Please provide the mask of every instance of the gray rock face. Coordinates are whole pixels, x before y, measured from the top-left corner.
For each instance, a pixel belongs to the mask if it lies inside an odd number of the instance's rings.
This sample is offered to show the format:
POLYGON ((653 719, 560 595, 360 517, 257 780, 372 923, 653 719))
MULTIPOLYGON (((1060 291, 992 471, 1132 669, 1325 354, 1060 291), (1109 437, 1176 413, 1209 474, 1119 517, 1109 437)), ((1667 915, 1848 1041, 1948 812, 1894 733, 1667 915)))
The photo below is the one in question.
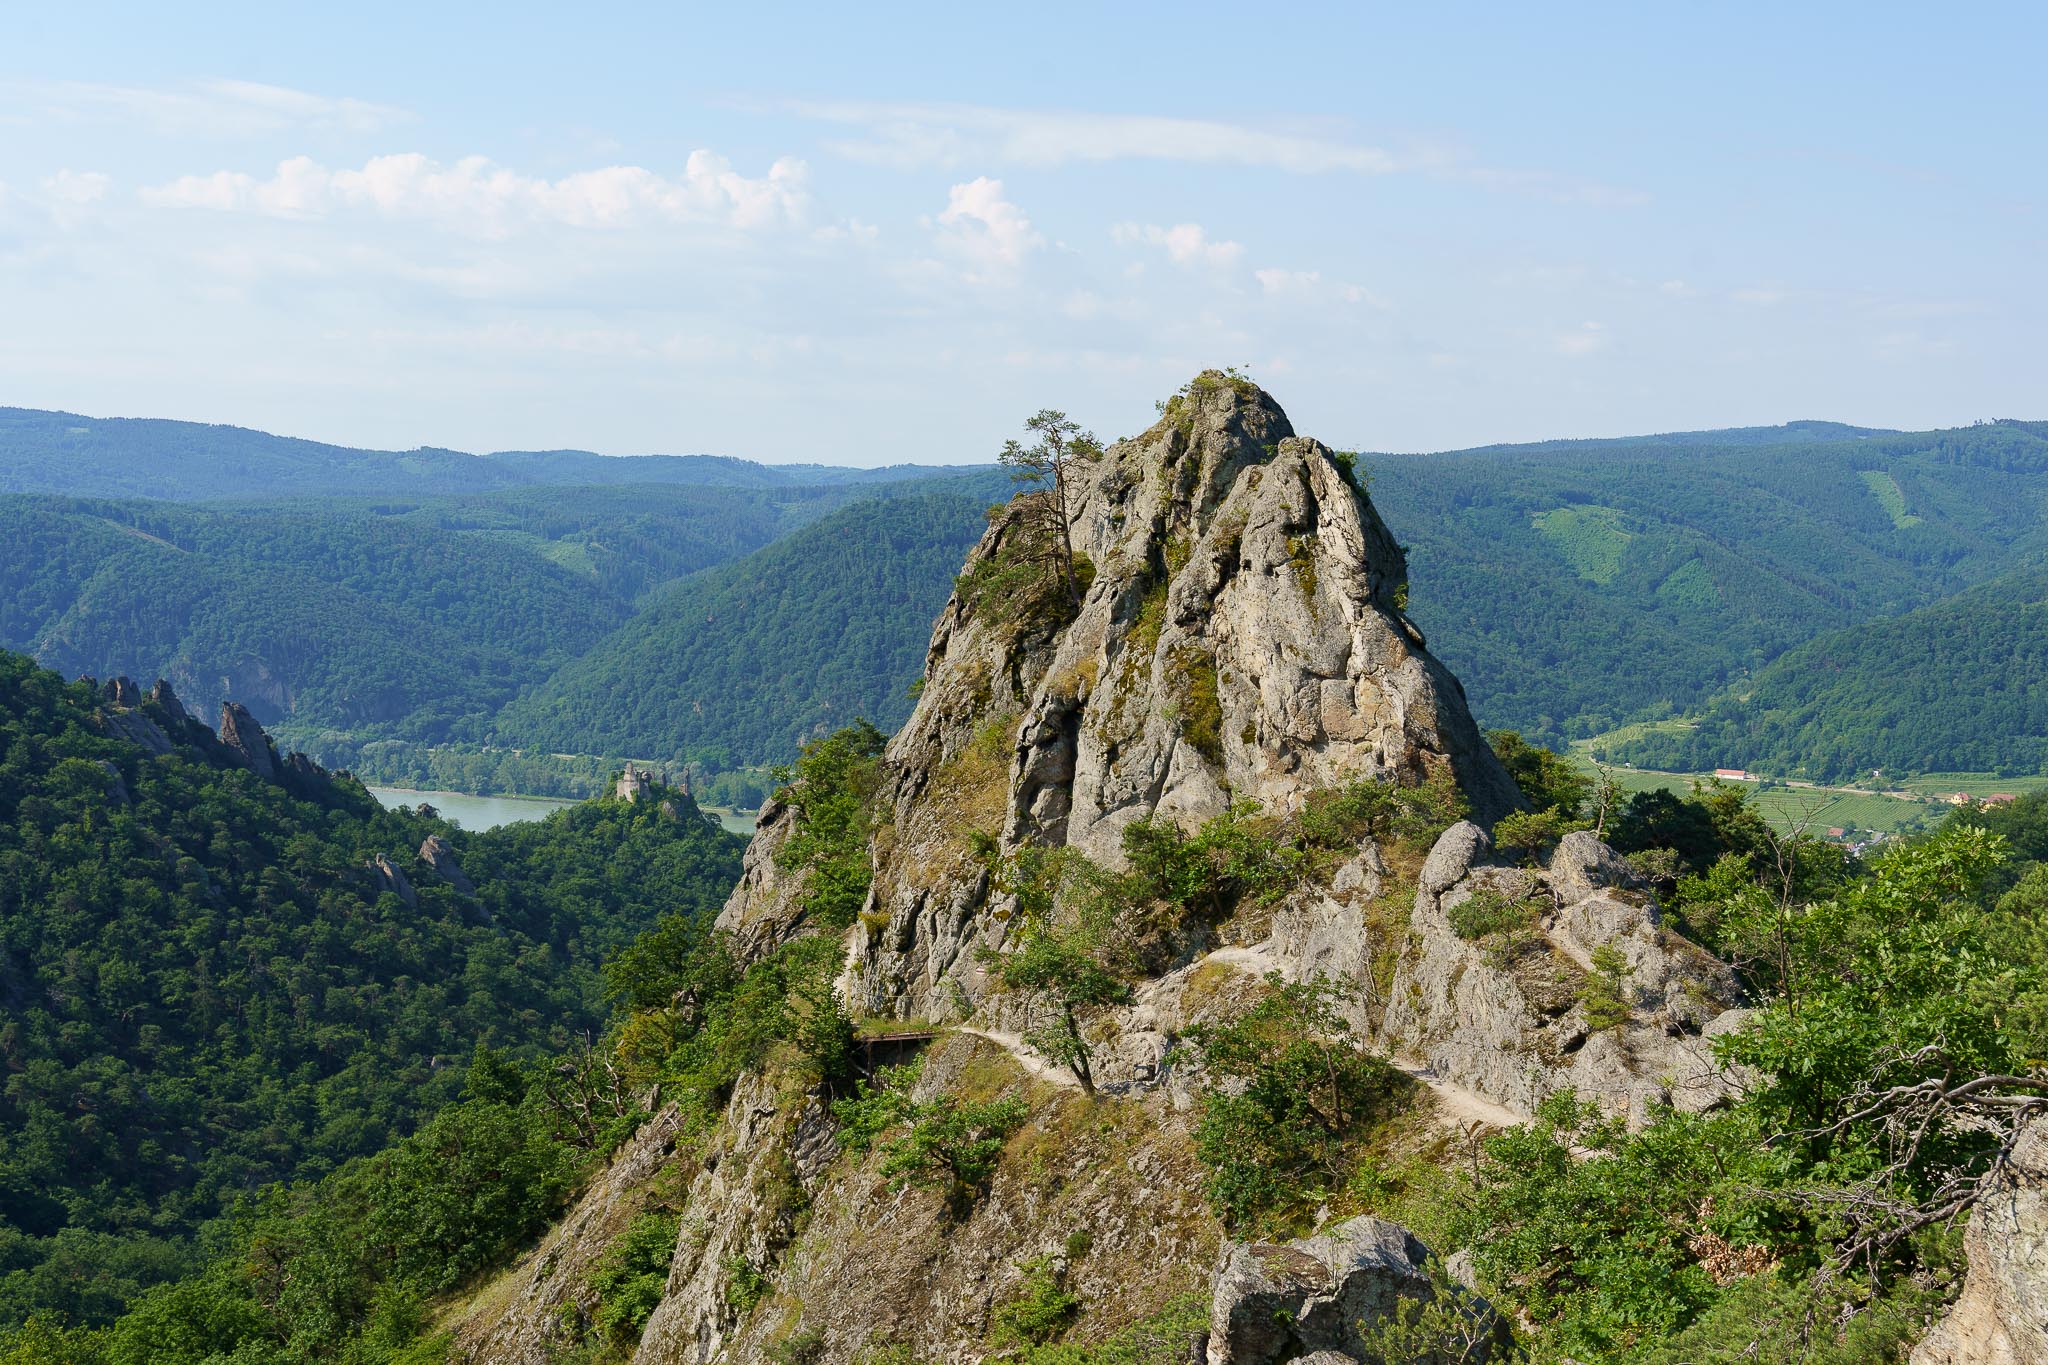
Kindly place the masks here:
POLYGON ((280 780, 281 762, 274 744, 246 708, 237 702, 225 701, 222 706, 219 734, 220 742, 233 753, 241 764, 264 781, 275 782, 280 780))
POLYGON ((418 902, 417 892, 403 872, 387 855, 380 853, 373 858, 371 868, 378 893, 389 892, 398 896, 407 906, 416 907, 418 902))
POLYGON ((1736 981, 1723 963, 1664 927, 1656 905, 1617 854, 1586 832, 1565 837, 1546 870, 1489 867, 1484 837, 1470 824, 1455 826, 1441 837, 1425 864, 1410 921, 1414 947, 1401 961, 1380 1028, 1392 1048, 1422 1058, 1436 1075, 1526 1115, 1553 1090, 1566 1086, 1638 1121, 1654 1101, 1699 1111, 1728 1099, 1743 1079, 1721 1070, 1712 1057, 1712 1038, 1743 1021, 1736 981), (1451 911, 1475 895, 1491 895, 1524 907, 1531 928, 1513 943, 1465 941, 1452 928, 1451 911), (1625 1023, 1597 1030, 1582 1002, 1596 950, 1615 949, 1625 966, 1619 989, 1631 1008, 1625 1023))
MULTIPOLYGON (((1211 373, 1199 380, 1153 428, 1072 469, 1068 532, 1094 574, 1074 618, 1018 616, 1014 602, 956 594, 935 625, 919 707, 887 749, 884 798, 893 810, 851 976, 858 1004, 877 1012, 947 1018, 957 986, 971 1001, 979 993, 974 949, 1003 935, 973 843, 1074 845, 1102 864, 1119 866, 1124 828, 1151 815, 1194 825, 1247 798, 1282 814, 1298 808, 1309 791, 1363 778, 1408 782, 1454 774, 1483 821, 1518 806, 1520 797, 1476 729, 1459 688, 1402 613, 1407 569, 1399 544, 1322 444, 1295 435, 1280 407, 1256 387, 1211 373)), ((1029 533, 1030 503, 1018 502, 997 514, 967 568, 1003 561, 1029 533)))
MULTIPOLYGON (((1214 1287, 1207 1365, 1280 1365, 1301 1360, 1379 1361, 1366 1333, 1395 1313, 1402 1300, 1426 1304, 1438 1293, 1427 1269, 1429 1249, 1407 1229, 1373 1217, 1359 1217, 1337 1225, 1327 1233, 1281 1245, 1234 1243, 1225 1245, 1214 1287)), ((1490 1307, 1470 1299, 1482 1336, 1499 1332, 1490 1307)), ((1486 1359, 1484 1348, 1470 1360, 1486 1359)))
POLYGON ((2024 1131, 2014 1149, 2008 1171, 1980 1199, 1968 1223, 1965 1240, 1969 1268, 1962 1292, 1948 1314, 1911 1353, 1910 1365, 2043 1365, 2048 1362, 2048 1119, 2037 1119, 2024 1131))
POLYGON ((138 688, 132 680, 124 675, 110 680, 103 686, 102 695, 108 704, 125 709, 131 709, 140 706, 143 699, 138 688))
POLYGON ((424 840, 418 852, 419 859, 440 878, 460 894, 471 897, 475 894, 475 887, 460 867, 454 851, 440 835, 434 833, 424 840))
POLYGON ((108 736, 132 743, 155 755, 168 754, 175 746, 161 727, 147 715, 134 710, 120 711, 99 711, 93 718, 94 725, 108 736))

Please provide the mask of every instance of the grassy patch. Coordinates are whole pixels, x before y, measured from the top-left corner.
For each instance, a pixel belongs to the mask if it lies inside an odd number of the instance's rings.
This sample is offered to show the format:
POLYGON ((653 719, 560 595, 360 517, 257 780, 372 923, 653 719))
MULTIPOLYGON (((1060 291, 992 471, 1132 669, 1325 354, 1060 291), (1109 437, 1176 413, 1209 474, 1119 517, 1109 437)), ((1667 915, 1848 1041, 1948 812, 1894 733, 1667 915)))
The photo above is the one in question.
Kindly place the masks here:
POLYGON ((1604 586, 1612 583, 1620 572, 1631 534, 1623 528, 1620 509, 1593 504, 1573 504, 1532 515, 1532 525, 1548 540, 1580 577, 1604 586))
POLYGON ((1889 472, 1871 469, 1858 471, 1861 480, 1889 517, 1896 529, 1905 529, 1921 523, 1922 518, 1909 513, 1903 491, 1889 472))

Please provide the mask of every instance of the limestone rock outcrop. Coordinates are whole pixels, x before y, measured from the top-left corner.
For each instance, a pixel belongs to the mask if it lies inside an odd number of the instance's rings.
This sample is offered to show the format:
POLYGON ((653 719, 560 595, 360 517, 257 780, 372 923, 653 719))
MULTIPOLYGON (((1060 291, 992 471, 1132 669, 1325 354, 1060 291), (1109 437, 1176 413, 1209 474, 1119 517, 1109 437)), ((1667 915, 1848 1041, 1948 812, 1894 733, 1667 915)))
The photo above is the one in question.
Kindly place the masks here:
POLYGON ((1728 1098, 1741 1078, 1719 1068, 1712 1055, 1712 1038, 1745 1020, 1737 983, 1725 964, 1665 927, 1658 905, 1614 852, 1585 831, 1566 836, 1545 869, 1496 866, 1485 832, 1466 822, 1441 835, 1423 869, 1410 920, 1413 946, 1399 964, 1380 1029, 1394 1049, 1421 1057, 1434 1073, 1527 1115, 1552 1091, 1567 1086, 1639 1121, 1654 1100, 1688 1110, 1706 1109, 1728 1098), (1527 926, 1481 943, 1459 935, 1452 914, 1475 897, 1488 897, 1527 926), (1628 1013, 1619 1024, 1588 1016, 1587 987, 1602 949, 1617 953, 1621 972, 1613 985, 1628 1013))
POLYGON ((1949 1312, 1912 1352, 1909 1365, 2048 1365, 2048 1119, 2035 1119, 2022 1133, 2012 1152, 2008 1167, 1979 1198, 1964 1235, 1969 1268, 1962 1292, 1949 1312))
POLYGON ((434 874, 459 893, 466 896, 475 896, 475 886, 462 870, 452 847, 438 834, 430 834, 423 842, 418 851, 418 857, 434 874))
POLYGON ((378 893, 390 892, 395 895, 409 907, 416 907, 418 903, 417 891, 401 869, 384 853, 374 855, 370 868, 378 893))
POLYGON ((1072 468, 1066 524, 1088 585, 1077 608, 973 589, 1030 551, 1045 514, 1029 496, 996 513, 933 633, 919 706, 886 751, 891 838, 878 847, 868 937, 856 945, 858 1001, 873 1011, 941 1018, 956 999, 946 977, 975 998, 974 948, 1001 931, 973 845, 998 836, 1004 846, 1071 844, 1107 866, 1120 865, 1123 829, 1154 814, 1192 825, 1248 799, 1283 815, 1298 808, 1309 791, 1365 777, 1407 782, 1453 776, 1483 822, 1519 805, 1519 795, 1474 725, 1460 689, 1404 615, 1407 573, 1404 552, 1332 450, 1296 434, 1276 402, 1250 383, 1210 372, 1177 396, 1154 428, 1072 468))
POLYGON ((282 762, 275 745, 261 726, 244 706, 237 702, 223 701, 218 734, 220 742, 237 757, 239 762, 257 777, 267 782, 279 782, 282 770, 282 762))
MULTIPOLYGON (((1374 1329, 1393 1318, 1403 1301, 1426 1305, 1440 1292, 1430 1273, 1428 1248, 1407 1229, 1377 1218, 1359 1216, 1318 1235, 1283 1244, 1231 1242, 1225 1246, 1214 1287, 1206 1365, 1279 1365, 1299 1361, 1378 1362, 1382 1357, 1369 1338, 1374 1329)), ((1462 1295, 1449 1308, 1470 1319, 1475 1346, 1464 1360, 1483 1361, 1504 1332, 1492 1309, 1476 1296, 1462 1295)))

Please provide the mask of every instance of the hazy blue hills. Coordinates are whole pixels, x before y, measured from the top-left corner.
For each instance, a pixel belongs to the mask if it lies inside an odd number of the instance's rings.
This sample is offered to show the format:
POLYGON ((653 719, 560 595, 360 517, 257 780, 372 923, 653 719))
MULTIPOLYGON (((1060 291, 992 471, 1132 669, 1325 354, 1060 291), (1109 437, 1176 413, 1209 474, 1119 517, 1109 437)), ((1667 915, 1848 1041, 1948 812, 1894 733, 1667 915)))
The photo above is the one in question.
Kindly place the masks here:
POLYGON ((486 456, 429 447, 400 452, 350 448, 230 426, 155 419, 97 418, 35 409, 0 408, 0 491, 188 500, 316 494, 411 494, 472 493, 530 485, 656 483, 765 489, 883 483, 950 472, 946 469, 910 466, 866 470, 819 464, 768 465, 730 457, 697 454, 614 457, 573 450, 503 452, 486 456))

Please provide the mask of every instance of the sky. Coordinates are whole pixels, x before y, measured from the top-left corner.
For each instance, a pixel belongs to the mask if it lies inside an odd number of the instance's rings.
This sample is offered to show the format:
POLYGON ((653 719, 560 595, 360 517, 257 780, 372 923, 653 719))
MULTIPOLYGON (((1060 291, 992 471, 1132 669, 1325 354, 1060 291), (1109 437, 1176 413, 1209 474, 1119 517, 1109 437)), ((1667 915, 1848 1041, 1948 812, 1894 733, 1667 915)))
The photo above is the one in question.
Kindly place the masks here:
POLYGON ((985 460, 1038 408, 1059 407, 1110 439, 1148 425, 1156 402, 1204 367, 1238 366, 1276 394, 1299 429, 1341 448, 1390 451, 1819 419, 1915 429, 2048 414, 2047 6, 1886 4, 864 6, 32 4, 0 3, 0 404, 230 423, 355 445, 717 453, 771 461, 954 463, 985 460))

